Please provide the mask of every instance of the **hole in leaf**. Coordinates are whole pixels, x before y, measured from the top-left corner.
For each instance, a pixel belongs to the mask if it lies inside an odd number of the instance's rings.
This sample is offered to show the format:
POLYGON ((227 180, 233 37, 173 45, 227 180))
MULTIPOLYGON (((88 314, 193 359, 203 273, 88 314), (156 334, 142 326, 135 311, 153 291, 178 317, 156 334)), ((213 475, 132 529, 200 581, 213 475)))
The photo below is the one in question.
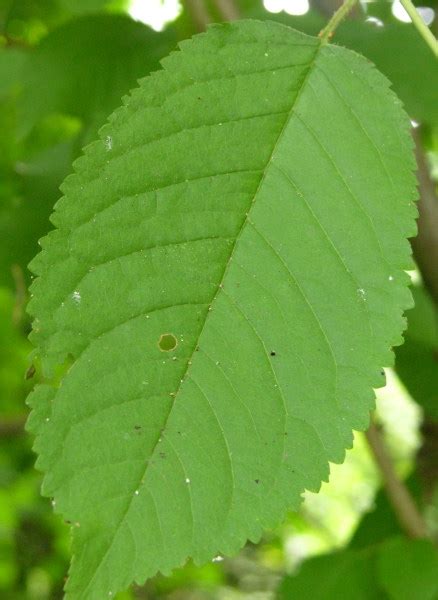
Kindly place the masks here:
POLYGON ((166 333, 161 335, 159 341, 158 340, 158 345, 161 351, 168 352, 175 349, 178 343, 177 339, 173 334, 169 333, 166 333))

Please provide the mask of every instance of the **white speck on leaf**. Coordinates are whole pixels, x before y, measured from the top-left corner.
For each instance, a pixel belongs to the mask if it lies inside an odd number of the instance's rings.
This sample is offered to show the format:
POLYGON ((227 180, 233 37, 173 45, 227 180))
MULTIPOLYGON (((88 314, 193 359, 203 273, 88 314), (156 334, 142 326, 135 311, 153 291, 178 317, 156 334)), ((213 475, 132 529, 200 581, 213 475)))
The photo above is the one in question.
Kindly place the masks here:
POLYGON ((224 559, 224 557, 220 555, 217 556, 212 559, 212 561, 213 563, 218 562, 222 562, 224 559))
POLYGON ((185 481, 186 484, 190 484, 190 479, 188 478, 186 478, 185 481))
POLYGON ((72 295, 72 299, 77 303, 80 303, 81 299, 81 295, 79 291, 77 290, 75 290, 72 295))
POLYGON ((113 141, 111 136, 107 136, 105 139, 105 147, 107 151, 113 150, 112 149, 113 145, 113 141))

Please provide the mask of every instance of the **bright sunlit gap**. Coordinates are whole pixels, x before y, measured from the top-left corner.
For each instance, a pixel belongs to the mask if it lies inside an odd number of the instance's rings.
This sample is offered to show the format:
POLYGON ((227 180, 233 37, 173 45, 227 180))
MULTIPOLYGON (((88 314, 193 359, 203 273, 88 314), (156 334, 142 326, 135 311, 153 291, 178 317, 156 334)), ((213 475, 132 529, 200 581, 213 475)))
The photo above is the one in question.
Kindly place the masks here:
POLYGON ((133 19, 139 21, 148 25, 157 31, 163 30, 166 25, 176 19, 182 11, 181 3, 177 0, 131 0, 128 12, 133 19))
MULTIPOLYGON (((399 0, 396 0, 392 5, 392 13, 395 18, 403 22, 410 23, 411 19, 399 0)), ((435 17, 435 12, 432 8, 428 7, 416 7, 418 12, 422 18, 426 25, 430 25, 433 21, 435 17)))
POLYGON ((283 11, 291 15, 302 15, 306 14, 309 10, 309 0, 264 0, 264 6, 267 11, 273 13, 278 13, 283 11))

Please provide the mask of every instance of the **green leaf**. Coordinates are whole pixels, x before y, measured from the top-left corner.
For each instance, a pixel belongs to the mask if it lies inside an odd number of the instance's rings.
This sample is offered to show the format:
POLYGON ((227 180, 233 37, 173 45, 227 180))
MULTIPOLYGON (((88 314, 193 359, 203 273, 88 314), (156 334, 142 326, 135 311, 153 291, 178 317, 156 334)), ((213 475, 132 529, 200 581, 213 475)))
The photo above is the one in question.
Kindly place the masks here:
POLYGON ((106 10, 112 10, 117 11, 126 9, 129 4, 129 0, 59 0, 61 6, 71 13, 74 14, 81 14, 89 12, 91 13, 106 10))
POLYGON ((30 276, 26 268, 28 263, 38 250, 38 239, 48 232, 48 219, 54 203, 59 196, 59 183, 70 171, 71 162, 74 156, 71 143, 66 142, 61 144, 57 144, 39 154, 32 160, 20 162, 19 167, 22 171, 19 175, 14 172, 5 174, 0 187, 0 284, 7 285, 15 290, 15 283, 12 274, 13 270, 18 265, 22 270, 25 280, 30 276))
POLYGON ((109 112, 119 104, 121 96, 137 83, 137 79, 158 66, 158 59, 173 46, 172 34, 159 34, 125 16, 109 15, 94 15, 72 21, 48 35, 34 51, 26 52, 8 48, 0 50, 0 128, 2 132, 0 139, 0 284, 13 285, 10 266, 18 264, 26 271, 26 266, 37 250, 37 240, 48 231, 47 220, 59 192, 59 185, 70 170, 71 161, 76 157, 85 140, 93 139, 97 130, 103 123, 109 112), (68 143, 56 144, 47 135, 47 124, 54 120, 58 135, 63 129, 59 112, 81 118, 84 125, 74 141, 61 138, 57 141, 68 143), (26 144, 17 144, 15 128, 27 134, 33 127, 32 134, 27 137, 26 144), (22 87, 24 92, 17 102, 13 93, 22 87), (9 101, 7 94, 14 98, 9 101))
POLYGON ((29 58, 25 66, 23 101, 21 107, 21 133, 28 133, 37 121, 51 112, 61 112, 82 118, 86 125, 97 131, 107 116, 121 102, 121 97, 136 85, 138 78, 146 75, 152 70, 157 68, 159 59, 173 48, 172 34, 154 32, 148 27, 125 16, 100 14, 77 18, 60 27, 45 37, 29 58))
POLYGON ((412 267, 407 237, 414 235, 416 185, 409 122, 387 81, 364 58, 277 24, 244 21, 215 27, 181 45, 181 50, 162 61, 165 69, 144 80, 75 165, 76 174, 66 179, 52 221, 58 228, 42 241, 43 251, 31 265, 39 277, 32 286, 31 312, 35 317, 33 338, 48 378, 57 366, 66 364, 62 384, 37 387, 30 401, 34 409, 29 426, 37 435, 38 467, 45 471, 44 494, 55 497, 56 509, 73 523, 73 561, 67 587, 67 598, 101 599, 160 570, 165 574, 191 556, 200 564, 220 553, 235 553, 247 540, 258 541, 264 528, 278 524, 287 509, 298 507, 303 489, 316 490, 328 476, 328 461, 341 462, 352 443, 352 429, 365 429, 374 400, 372 388, 383 384, 380 366, 392 363, 391 345, 402 343, 403 309, 412 303, 404 269, 412 267))
POLYGON ((402 24, 398 22, 387 23, 382 27, 376 27, 372 23, 354 22, 344 22, 336 33, 336 41, 364 54, 392 81, 395 91, 403 101, 411 117, 419 121, 438 125, 438 104, 435 92, 438 86, 438 72, 435 56, 412 24, 402 24))
POLYGON ((9 94, 16 88, 18 88, 21 82, 21 73, 26 57, 26 53, 22 50, 15 48, 0 48, 0 101, 4 101, 5 96, 9 94))
POLYGON ((436 307, 424 287, 415 285, 412 290, 415 302, 415 307, 407 313, 408 323, 408 328, 405 334, 405 344, 396 350, 396 367, 397 373, 412 396, 423 408, 427 416, 438 421, 438 331, 436 307))
POLYGON ((382 585, 391 600, 435 600, 438 596, 438 553, 432 542, 428 540, 409 540, 401 537, 386 541, 379 553, 378 566, 379 577, 382 585))
MULTIPOLYGON (((436 90, 438 86, 438 70, 436 64, 436 58, 413 25, 400 22, 390 15, 379 14, 378 3, 369 3, 368 16, 374 14, 381 17, 380 26, 367 18, 348 19, 340 24, 333 38, 333 43, 342 45, 361 53, 374 63, 381 72, 389 78, 395 91, 403 102, 411 118, 423 123, 438 124, 438 103, 436 99, 436 90)), ((326 17, 320 11, 310 9, 305 15, 297 16, 289 15, 283 11, 273 14, 263 10, 261 3, 256 8, 252 2, 250 7, 244 5, 241 9, 241 14, 249 17, 274 19, 311 35, 316 35, 326 23, 326 17)), ((381 9, 386 13, 390 7, 390 3, 382 2, 381 9)))
MULTIPOLYGON (((385 489, 381 489, 376 496, 373 509, 369 512, 365 513, 360 522, 349 544, 350 548, 359 549, 379 544, 387 538, 396 536, 402 533, 399 522, 393 508, 388 499, 385 489)), ((421 487, 417 477, 412 474, 404 483, 407 487, 414 500, 420 504, 421 491, 421 487)))
POLYGON ((31 389, 25 380, 24 375, 28 366, 29 343, 20 328, 18 322, 19 318, 17 302, 10 290, 0 286, 0 396, 2 400, 1 410, 2 414, 2 421, 6 421, 8 416, 16 414, 22 414, 25 407, 23 400, 31 389))
POLYGON ((297 574, 284 578, 277 595, 278 600, 308 599, 317 600, 385 600, 387 597, 376 581, 375 568, 376 557, 373 549, 368 548, 360 551, 347 550, 335 553, 319 556, 306 561, 297 574))
POLYGON ((438 592, 438 556, 435 546, 428 540, 411 540, 401 536, 387 539, 382 544, 374 544, 359 550, 348 549, 343 551, 320 556, 307 560, 297 574, 284 578, 278 590, 277 600, 292 600, 298 598, 317 600, 332 600, 339 599, 358 600, 435 600, 438 592))

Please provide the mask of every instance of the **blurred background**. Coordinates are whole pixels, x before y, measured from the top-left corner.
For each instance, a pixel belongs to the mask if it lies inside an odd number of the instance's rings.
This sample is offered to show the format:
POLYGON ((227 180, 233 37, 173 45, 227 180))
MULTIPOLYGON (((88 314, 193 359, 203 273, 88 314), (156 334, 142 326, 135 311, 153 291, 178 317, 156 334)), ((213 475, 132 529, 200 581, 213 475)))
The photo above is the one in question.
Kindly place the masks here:
MULTIPOLYGON (((44 600, 61 598, 69 559, 69 527, 51 512, 50 501, 39 496, 41 477, 33 468, 32 439, 25 433, 26 395, 39 377, 31 365, 26 305, 31 277, 26 265, 38 251, 38 240, 50 230, 49 216, 59 195, 58 188, 84 145, 94 139, 100 126, 138 79, 159 68, 159 60, 175 48, 178 42, 204 29, 209 22, 246 18, 277 20, 315 36, 340 3, 334 0, 97 0, 0 0, 0 599, 5 600, 44 600)), ((438 560, 433 545, 438 536, 438 339, 437 324, 438 286, 438 203, 435 190, 438 177, 438 62, 414 28, 398 0, 359 3, 332 41, 363 53, 389 78, 409 113, 417 146, 420 190, 420 235, 413 245, 418 269, 410 273, 416 305, 409 313, 405 345, 397 349, 395 368, 387 370, 387 386, 377 392, 374 438, 358 433, 343 465, 332 465, 330 482, 317 494, 306 493, 300 513, 291 513, 280 527, 266 533, 259 545, 249 544, 234 558, 217 557, 203 568, 189 564, 167 577, 157 576, 146 584, 117 596, 118 600, 163 598, 170 600, 272 600, 276 598, 433 600, 438 597, 438 560), (391 478, 407 493, 429 538, 406 527, 397 514, 397 503, 386 489, 391 478), (390 466, 385 472, 379 451, 390 466)), ((432 0, 418 0, 418 11, 436 36, 438 31, 438 4, 432 0)))

